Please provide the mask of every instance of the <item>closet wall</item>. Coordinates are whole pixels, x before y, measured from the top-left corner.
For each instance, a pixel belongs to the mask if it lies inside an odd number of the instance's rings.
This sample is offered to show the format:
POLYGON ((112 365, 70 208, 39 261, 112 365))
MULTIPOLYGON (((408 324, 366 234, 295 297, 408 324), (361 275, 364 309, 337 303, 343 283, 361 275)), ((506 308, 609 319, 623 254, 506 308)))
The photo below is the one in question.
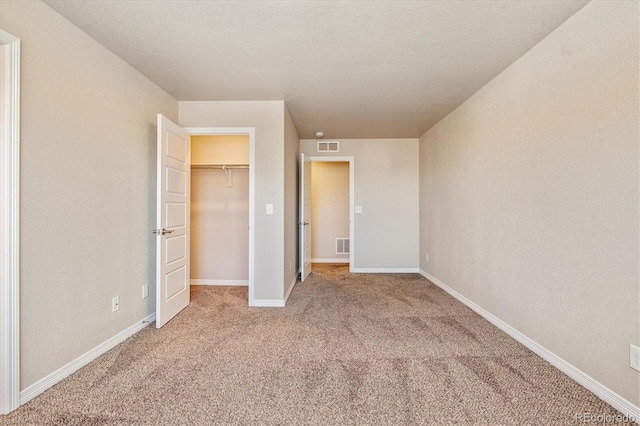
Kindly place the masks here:
POLYGON ((248 281, 249 197, 249 168, 231 168, 223 170, 212 165, 223 165, 228 166, 249 165, 249 138, 245 135, 211 135, 209 136, 192 136, 191 141, 191 274, 191 284, 212 285, 246 285, 248 281))

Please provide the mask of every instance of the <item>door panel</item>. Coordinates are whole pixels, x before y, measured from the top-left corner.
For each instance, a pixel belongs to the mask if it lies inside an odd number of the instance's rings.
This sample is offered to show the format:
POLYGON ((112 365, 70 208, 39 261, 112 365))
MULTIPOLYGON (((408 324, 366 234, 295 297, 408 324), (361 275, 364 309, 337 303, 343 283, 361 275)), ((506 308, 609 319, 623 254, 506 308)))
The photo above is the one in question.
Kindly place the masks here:
POLYGON ((187 218, 187 206, 183 203, 166 203, 166 226, 173 228, 178 227, 182 227, 186 226, 187 218))
POLYGON ((185 171, 175 169, 171 167, 166 167, 166 191, 173 194, 185 195, 187 190, 186 188, 187 178, 185 171))
POLYGON ((190 300, 189 288, 190 270, 189 247, 189 234, 190 140, 189 134, 174 123, 158 114, 157 205, 156 284, 156 327, 160 328, 187 306, 190 300))
POLYGON ((187 157, 188 149, 188 141, 185 141, 181 136, 176 134, 169 130, 166 140, 166 155, 182 163, 186 161, 187 157))
POLYGON ((311 163, 302 152, 300 162, 300 219, 299 223, 300 233, 300 258, 299 262, 301 266, 301 280, 303 281, 308 277, 311 272, 311 225, 311 163))
POLYGON ((178 268, 178 269, 167 274, 165 278, 166 288, 166 299, 167 301, 171 300, 174 296, 178 295, 186 289, 187 289, 186 282, 186 268, 182 266, 178 268))
POLYGON ((171 238, 167 238, 166 245, 167 243, 166 252, 166 263, 169 264, 185 258, 186 250, 186 237, 183 235, 171 238))

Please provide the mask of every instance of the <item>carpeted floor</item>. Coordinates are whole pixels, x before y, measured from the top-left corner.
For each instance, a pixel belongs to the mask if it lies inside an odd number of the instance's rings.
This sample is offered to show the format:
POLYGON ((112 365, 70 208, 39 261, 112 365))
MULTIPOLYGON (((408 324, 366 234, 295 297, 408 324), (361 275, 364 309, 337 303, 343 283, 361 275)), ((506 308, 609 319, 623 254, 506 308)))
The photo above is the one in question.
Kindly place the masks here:
POLYGON ((435 424, 534 425, 574 424, 575 413, 614 414, 618 412, 418 274, 348 274, 348 266, 316 265, 310 279, 297 284, 285 308, 247 308, 247 290, 243 287, 192 287, 192 301, 189 307, 159 331, 150 326, 0 421, 4 425, 204 425, 217 424, 394 425, 435 424))

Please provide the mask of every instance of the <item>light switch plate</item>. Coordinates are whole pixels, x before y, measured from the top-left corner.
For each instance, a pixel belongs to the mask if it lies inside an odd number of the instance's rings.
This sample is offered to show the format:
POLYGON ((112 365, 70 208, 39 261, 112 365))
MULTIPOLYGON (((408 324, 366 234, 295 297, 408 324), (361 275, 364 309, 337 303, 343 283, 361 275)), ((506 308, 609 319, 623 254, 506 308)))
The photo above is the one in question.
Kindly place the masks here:
POLYGON ((355 206, 355 213, 362 213, 362 210, 363 212, 362 206, 355 206))
POLYGON ((266 204, 266 214, 268 215, 272 215, 274 210, 273 209, 273 204, 266 204))
POLYGON ((630 347, 630 367, 638 371, 640 371, 640 347, 635 346, 631 344, 630 347))

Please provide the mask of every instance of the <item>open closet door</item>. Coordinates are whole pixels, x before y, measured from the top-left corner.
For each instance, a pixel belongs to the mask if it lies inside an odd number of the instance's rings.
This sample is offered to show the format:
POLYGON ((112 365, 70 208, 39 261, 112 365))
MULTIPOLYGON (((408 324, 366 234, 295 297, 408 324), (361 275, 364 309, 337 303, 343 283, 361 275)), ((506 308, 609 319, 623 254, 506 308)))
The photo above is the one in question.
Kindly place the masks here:
POLYGON ((300 219, 299 223, 300 231, 300 257, 299 261, 301 272, 301 281, 305 280, 311 272, 311 228, 310 224, 311 220, 311 163, 309 159, 305 159, 304 153, 301 153, 300 166, 300 219))
POLYGON ((190 216, 190 137, 187 132, 165 117, 159 114, 157 128, 158 132, 157 145, 157 228, 154 232, 157 236, 156 249, 156 327, 160 328, 170 320, 189 304, 190 298, 189 220, 190 216))

